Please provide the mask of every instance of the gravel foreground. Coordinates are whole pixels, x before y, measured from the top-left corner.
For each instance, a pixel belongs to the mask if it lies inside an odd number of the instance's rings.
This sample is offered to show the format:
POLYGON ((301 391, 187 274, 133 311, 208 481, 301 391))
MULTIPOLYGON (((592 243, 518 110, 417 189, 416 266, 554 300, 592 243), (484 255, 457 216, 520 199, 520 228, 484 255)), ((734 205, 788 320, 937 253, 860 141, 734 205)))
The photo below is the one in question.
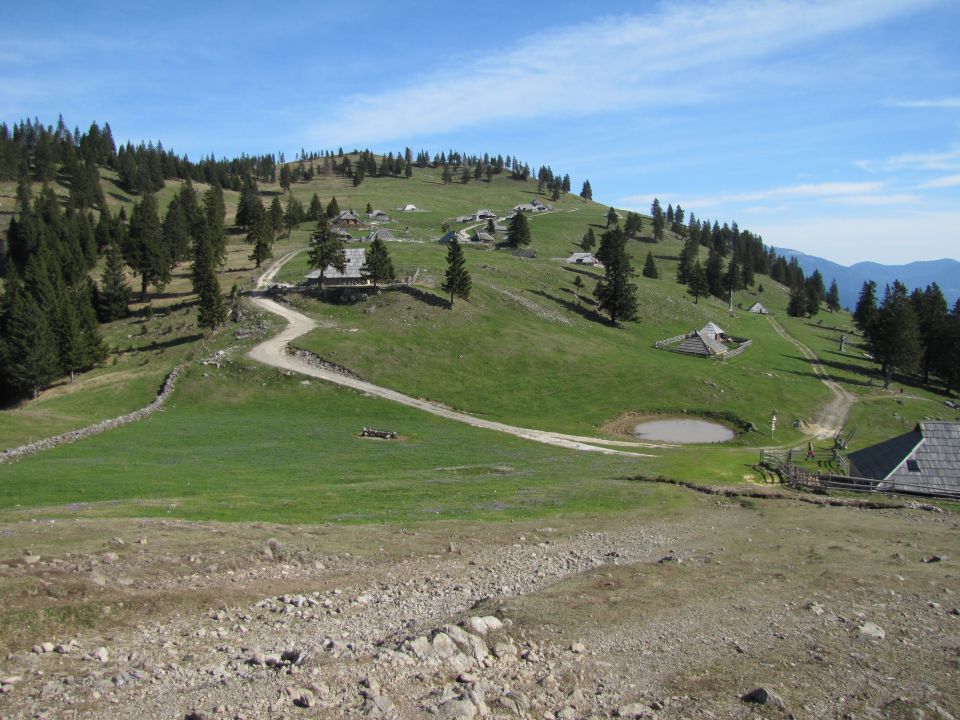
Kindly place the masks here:
POLYGON ((815 507, 787 501, 730 501, 679 490, 688 504, 682 511, 653 509, 643 517, 557 519, 526 523, 437 523, 411 528, 195 524, 171 520, 30 520, 0 524, 0 585, 5 652, 0 663, 0 718, 607 718, 960 718, 960 612, 957 516, 951 513, 815 507))

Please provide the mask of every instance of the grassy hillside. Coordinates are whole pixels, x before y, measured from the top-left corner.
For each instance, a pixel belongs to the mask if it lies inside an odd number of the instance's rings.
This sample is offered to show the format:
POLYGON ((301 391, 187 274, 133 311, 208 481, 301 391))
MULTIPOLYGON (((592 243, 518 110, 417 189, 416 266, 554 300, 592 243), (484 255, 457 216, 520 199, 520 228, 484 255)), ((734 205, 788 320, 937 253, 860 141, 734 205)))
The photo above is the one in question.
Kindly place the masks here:
MULTIPOLYGON (((604 511, 647 501, 645 494, 622 479, 636 474, 660 474, 712 483, 756 478, 756 448, 771 444, 768 421, 773 408, 780 418, 775 444, 798 445, 805 439, 792 422, 811 419, 831 395, 798 350, 776 332, 771 321, 704 297, 696 304, 673 279, 681 241, 669 235, 661 244, 630 240, 640 303, 639 320, 614 329, 597 314, 590 297, 599 271, 563 263, 589 226, 601 233, 608 207, 569 196, 555 202, 556 212, 530 218, 535 258, 517 258, 507 250, 465 249, 474 287, 470 300, 449 308, 441 288, 447 249, 434 241, 452 219, 484 207, 499 213, 537 196, 536 185, 498 176, 491 182, 442 185, 439 171, 418 169, 412 179, 368 178, 357 189, 345 178, 323 175, 292 189, 306 207, 313 194, 362 213, 368 203, 391 214, 390 229, 403 241, 387 245, 400 275, 417 274, 414 286, 392 288, 351 304, 334 304, 310 295, 290 295, 291 304, 321 321, 321 327, 298 344, 377 383, 510 424, 583 434, 609 435, 611 422, 627 413, 728 413, 758 428, 725 445, 657 450, 650 459, 611 458, 564 451, 462 426, 315 382, 308 384, 243 359, 244 349, 257 339, 234 340, 234 329, 270 331, 277 321, 251 312, 241 328, 229 325, 196 354, 199 359, 219 348, 230 350, 234 361, 223 369, 192 364, 167 411, 149 420, 0 469, 0 508, 43 508, 42 514, 139 514, 287 521, 411 520, 433 515, 482 517, 604 511), (700 327, 710 320, 755 344, 743 355, 720 363, 654 349, 654 342, 700 327), (362 441, 354 436, 363 425, 391 427, 405 437, 397 444, 362 441), (662 277, 654 281, 638 275, 647 252, 652 250, 662 277), (579 301, 572 281, 579 275, 586 286, 579 301), (422 211, 394 212, 409 202, 422 211)), ((133 307, 134 316, 104 329, 114 351, 106 366, 45 391, 38 400, 0 412, 0 446, 8 447, 129 411, 150 401, 165 374, 200 341, 186 265, 160 295, 133 307)), ((737 293, 734 307, 762 300, 788 332, 815 351, 829 372, 864 400, 853 407, 858 447, 901 431, 919 418, 944 415, 943 398, 920 388, 884 393, 869 380, 873 368, 853 341, 841 356, 838 336, 852 328, 848 314, 822 314, 809 321, 786 317, 786 289, 759 275, 765 290, 737 293)), ((242 234, 233 234, 221 286, 250 288, 255 275, 242 234)), ((276 244, 275 255, 307 245, 309 222, 276 244)), ((309 269, 303 252, 287 265, 281 279, 296 281, 309 269)), ((115 208, 132 202, 104 171, 104 188, 115 208)), ((159 198, 164 206, 177 186, 170 182, 159 198)), ((266 204, 281 188, 264 185, 266 204)), ((228 193, 228 221, 237 198, 228 193)))

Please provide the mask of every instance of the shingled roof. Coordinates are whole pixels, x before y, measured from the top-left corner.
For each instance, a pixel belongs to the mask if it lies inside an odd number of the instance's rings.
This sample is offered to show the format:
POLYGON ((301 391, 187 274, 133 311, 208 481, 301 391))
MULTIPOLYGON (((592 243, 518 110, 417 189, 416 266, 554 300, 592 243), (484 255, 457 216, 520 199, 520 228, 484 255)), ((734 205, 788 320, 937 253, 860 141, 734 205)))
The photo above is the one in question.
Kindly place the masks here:
POLYGON ((851 475, 877 480, 882 482, 877 488, 895 491, 939 495, 960 495, 960 422, 920 422, 913 431, 852 453, 848 456, 851 475))
POLYGON ((670 348, 673 352, 710 357, 722 355, 728 352, 728 348, 713 337, 701 331, 694 331, 684 340, 674 348, 670 348))

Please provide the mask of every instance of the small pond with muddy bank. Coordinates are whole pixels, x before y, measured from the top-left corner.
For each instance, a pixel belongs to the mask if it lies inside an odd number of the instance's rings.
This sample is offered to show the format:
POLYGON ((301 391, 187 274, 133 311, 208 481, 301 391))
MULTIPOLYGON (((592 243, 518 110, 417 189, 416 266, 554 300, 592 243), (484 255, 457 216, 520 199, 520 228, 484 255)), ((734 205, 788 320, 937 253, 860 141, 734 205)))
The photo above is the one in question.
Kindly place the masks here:
POLYGON ((683 413, 648 414, 626 413, 603 427, 606 431, 644 441, 675 444, 706 444, 727 442, 737 437, 738 430, 745 431, 749 429, 748 424, 734 417, 719 419, 683 413))
POLYGON ((734 431, 724 425, 714 422, 700 419, 675 418, 671 419, 653 420, 635 424, 632 434, 638 438, 646 441, 665 442, 681 444, 706 443, 716 443, 728 441, 735 437, 734 431))

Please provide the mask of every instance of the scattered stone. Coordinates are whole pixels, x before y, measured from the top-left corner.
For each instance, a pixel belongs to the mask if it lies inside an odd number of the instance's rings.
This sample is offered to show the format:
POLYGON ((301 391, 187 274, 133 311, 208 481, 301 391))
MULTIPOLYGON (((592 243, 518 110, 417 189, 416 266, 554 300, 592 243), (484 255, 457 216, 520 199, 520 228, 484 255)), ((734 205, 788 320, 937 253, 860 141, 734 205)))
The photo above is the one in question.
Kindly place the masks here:
POLYGON ((617 716, 621 718, 652 718, 653 714, 652 709, 647 705, 639 702, 635 702, 620 706, 617 711, 617 716))
POLYGON ((570 649, 574 654, 581 654, 586 653, 586 648, 584 644, 580 642, 575 642, 571 644, 570 649))
POLYGON ((946 556, 936 555, 931 555, 921 559, 921 562, 926 563, 931 563, 940 562, 946 559, 946 556))
POLYGON ((872 622, 866 622, 858 628, 859 632, 861 636, 869 637, 881 640, 885 639, 886 632, 879 626, 872 622))
POLYGON ((810 602, 806 607, 817 616, 821 616, 825 611, 824 607, 820 603, 813 601, 815 602, 810 602))
POLYGON ((106 648, 101 646, 92 654, 93 658, 102 663, 108 662, 109 657, 109 653, 106 648))
POLYGON ((467 699, 453 699, 442 703, 437 708, 437 715, 441 718, 448 720, 463 719, 470 720, 477 716, 477 708, 471 700, 467 699))
POLYGON ((762 687, 757 687, 741 697, 742 701, 763 705, 770 705, 782 709, 785 707, 783 700, 777 694, 766 688, 762 687))
POLYGON ((184 720, 208 720, 208 716, 202 712, 198 710, 192 710, 184 715, 184 720))
POLYGON ((316 706, 316 699, 313 693, 307 689, 297 689, 292 698, 292 701, 295 706, 303 708, 310 708, 316 706))

